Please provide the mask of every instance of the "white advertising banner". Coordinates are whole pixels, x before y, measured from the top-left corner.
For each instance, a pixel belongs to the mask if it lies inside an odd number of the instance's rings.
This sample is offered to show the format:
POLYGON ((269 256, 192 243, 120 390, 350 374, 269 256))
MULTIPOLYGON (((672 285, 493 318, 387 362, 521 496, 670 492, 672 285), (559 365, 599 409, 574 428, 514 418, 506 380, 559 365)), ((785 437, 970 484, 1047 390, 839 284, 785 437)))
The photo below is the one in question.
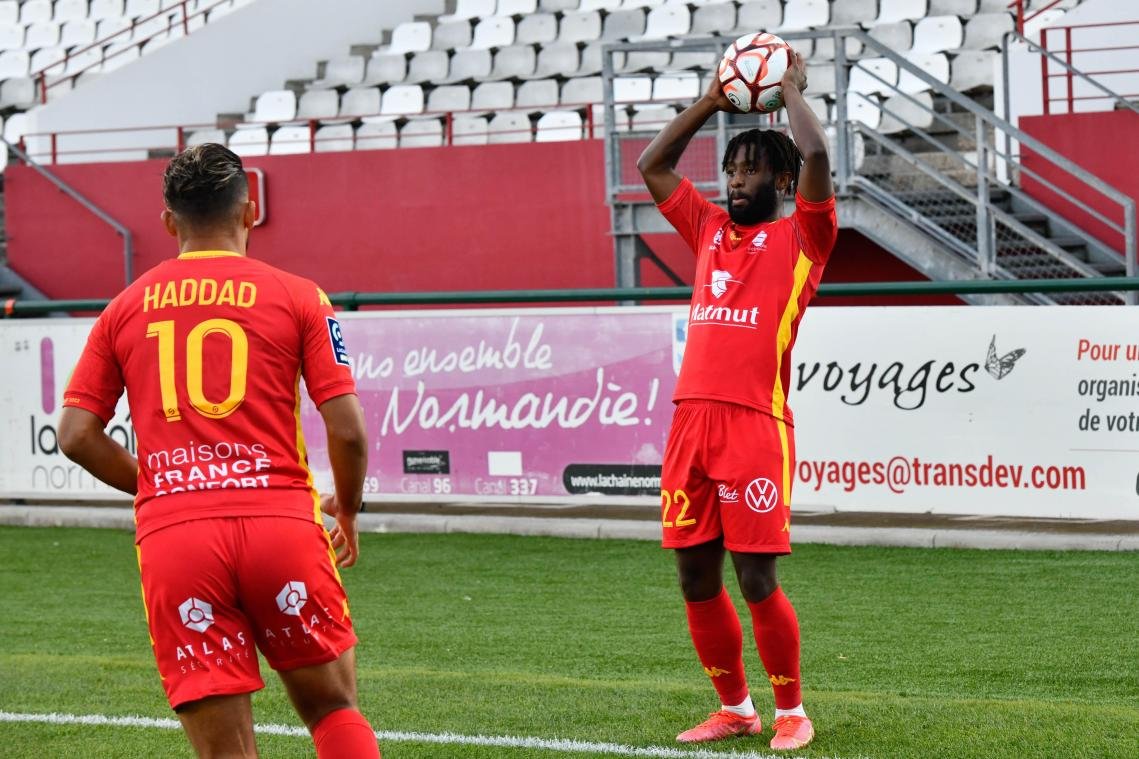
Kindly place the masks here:
MULTIPOLYGON (((793 500, 796 508, 1095 519, 1139 519, 1139 311, 1132 308, 1066 307, 812 308, 804 319, 790 374, 789 402, 795 414, 798 449, 793 500)), ((374 442, 368 499, 400 500, 418 492, 439 499, 551 500, 581 498, 573 493, 609 492, 626 496, 649 491, 626 483, 654 480, 667 431, 667 402, 675 383, 676 358, 683 347, 687 309, 567 309, 431 312, 429 320, 410 311, 344 315, 343 332, 356 368, 374 442), (506 424, 457 429, 388 425, 395 393, 408 393, 410 353, 434 350, 445 356, 459 334, 494 345, 505 322, 519 335, 541 335, 546 356, 540 369, 506 362, 493 378, 440 380, 460 391, 510 404, 521 387, 536 399, 551 389, 588 396, 603 371, 618 390, 636 389, 640 416, 589 419, 575 426, 521 427, 509 438, 506 424), (507 482, 528 483, 525 491, 472 489, 490 482, 487 460, 515 450, 507 482), (393 373, 374 372, 375 346, 388 346, 393 373), (610 347, 592 354, 576 342, 584 333, 610 347), (429 485, 446 480, 446 488, 406 489, 422 479, 429 485), (579 478, 615 486, 577 489, 579 478)), ((91 319, 0 321, 0 498, 79 499, 122 497, 61 456, 55 439, 62 393, 92 323, 91 319)), ((313 412, 304 411, 317 484, 331 481, 313 412)), ((134 453, 136 441, 124 400, 107 431, 134 453)))

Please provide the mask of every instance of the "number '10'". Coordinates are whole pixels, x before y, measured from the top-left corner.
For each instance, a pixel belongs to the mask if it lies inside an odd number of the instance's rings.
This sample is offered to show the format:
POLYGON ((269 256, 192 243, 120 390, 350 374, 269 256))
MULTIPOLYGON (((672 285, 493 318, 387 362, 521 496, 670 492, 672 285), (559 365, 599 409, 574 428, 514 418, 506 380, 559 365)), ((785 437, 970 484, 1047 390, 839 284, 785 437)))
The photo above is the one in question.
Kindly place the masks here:
MULTIPOLYGON (((222 419, 233 413, 245 399, 248 367, 248 338, 239 324, 227 319, 210 319, 198 323, 186 336, 186 387, 190 403, 199 414, 212 419, 222 419), (219 403, 206 398, 203 389, 203 346, 206 337, 215 334, 224 335, 229 338, 231 346, 230 382, 228 396, 219 403)), ((175 322, 169 320, 147 324, 147 338, 156 337, 158 341, 160 388, 164 416, 168 422, 180 421, 182 417, 175 380, 175 322)))

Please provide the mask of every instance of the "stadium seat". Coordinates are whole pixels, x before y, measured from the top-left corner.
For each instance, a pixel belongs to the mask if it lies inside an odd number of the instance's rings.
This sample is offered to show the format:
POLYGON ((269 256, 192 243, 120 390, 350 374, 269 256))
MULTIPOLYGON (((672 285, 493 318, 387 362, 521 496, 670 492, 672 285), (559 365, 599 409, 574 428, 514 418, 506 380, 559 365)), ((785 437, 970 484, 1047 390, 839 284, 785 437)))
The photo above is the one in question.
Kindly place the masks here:
POLYGON ((828 0, 787 0, 784 10, 782 23, 775 30, 782 31, 803 30, 828 26, 830 18, 830 8, 828 0))
POLYGON ((678 71, 688 69, 707 70, 716 69, 720 55, 720 51, 675 51, 666 67, 665 71, 678 71))
POLYGON ((239 125, 234 133, 229 137, 228 148, 241 157, 255 156, 263 156, 268 154, 269 144, 268 130, 264 126, 239 125))
MULTIPOLYGON (((908 61, 916 66, 934 79, 946 84, 950 81, 950 66, 948 56, 943 53, 924 53, 912 54, 906 56, 908 61)), ((915 93, 927 91, 931 88, 923 81, 906 71, 899 69, 897 89, 904 93, 915 93)))
POLYGON ((923 19, 915 25, 912 52, 941 52, 958 50, 962 45, 964 33, 960 18, 953 16, 932 16, 923 19))
POLYGON ((446 80, 451 68, 451 58, 447 52, 439 50, 432 50, 418 53, 412 57, 403 81, 409 84, 420 84, 430 82, 442 82, 446 80))
POLYGON ((879 0, 834 0, 831 10, 831 25, 836 26, 851 26, 860 25, 865 26, 870 25, 877 16, 879 11, 879 0))
MULTIPOLYGON (((589 108, 593 125, 593 139, 602 139, 606 134, 605 111, 604 104, 595 104, 589 108)), ((613 115, 615 120, 614 131, 619 132, 627 132, 630 128, 630 118, 627 112, 622 108, 618 107, 614 109, 613 115)), ((583 137, 589 139, 589 128, 587 124, 583 131, 583 137)))
POLYGON ((126 4, 123 16, 133 19, 138 19, 152 16, 158 13, 160 9, 158 0, 126 0, 126 4))
POLYGON ((847 97, 847 115, 849 122, 858 121, 873 129, 877 128, 881 120, 882 115, 880 105, 880 100, 876 95, 849 91, 847 97))
POLYGON ((297 106, 296 119, 329 119, 337 117, 339 113, 339 93, 334 89, 309 89, 301 95, 297 106))
POLYGON ((902 20, 894 22, 875 24, 868 32, 869 36, 882 43, 885 47, 898 52, 905 52, 913 47, 913 27, 910 21, 902 20))
POLYGON ((64 59, 66 51, 62 48, 56 47, 46 47, 35 51, 32 55, 30 61, 30 69, 33 76, 45 72, 58 76, 62 72, 64 67, 60 65, 64 59))
POLYGON ((88 4, 87 0, 56 0, 52 15, 52 19, 60 23, 77 20, 84 20, 88 18, 88 4))
POLYGON ((52 4, 51 0, 26 0, 20 4, 20 14, 19 21, 26 26, 34 24, 51 22, 52 18, 52 4))
POLYGON ((416 53, 430 49, 432 44, 432 31, 431 24, 427 22, 406 22, 398 25, 393 29, 390 44, 385 48, 380 48, 377 52, 392 54, 416 53))
POLYGON ((15 23, 5 23, 0 25, 0 50, 18 50, 24 48, 25 28, 21 24, 15 23))
POLYGON ((537 0, 498 0, 495 10, 495 15, 502 16, 520 16, 524 17, 537 12, 537 0))
POLYGON ((355 150, 393 149, 397 147, 397 129, 393 120, 365 119, 355 132, 355 150))
POLYGON ((886 58, 865 58, 859 61, 850 71, 848 89, 853 92, 866 94, 873 93, 893 93, 898 81, 898 66, 893 60, 886 58))
POLYGON ((469 47, 473 49, 494 49, 504 47, 513 44, 515 35, 515 24, 511 17, 493 16, 480 20, 475 26, 471 43, 469 47))
POLYGON ((551 13, 537 13, 526 16, 518 22, 516 29, 516 44, 545 44, 554 42, 557 38, 557 17, 551 13))
POLYGON ((332 59, 325 62, 323 76, 308 86, 320 89, 355 85, 363 82, 365 74, 366 62, 363 56, 352 55, 347 57, 332 59))
POLYGON ((982 14, 976 15, 969 19, 965 27, 963 47, 972 50, 994 49, 999 50, 1002 45, 1005 33, 1015 30, 1015 22, 1011 13, 996 13, 994 14, 982 14))
POLYGON ((365 87, 350 88, 341 97, 339 116, 343 118, 348 117, 354 118, 379 115, 381 107, 381 93, 378 87, 365 87))
POLYGON ((123 42, 107 46, 103 53, 103 71, 106 72, 112 71, 125 65, 130 62, 138 59, 141 55, 141 49, 136 45, 129 42, 123 42))
POLYGON ((691 31, 691 15, 686 5, 666 4, 649 10, 646 21, 644 33, 637 40, 649 40, 666 39, 687 34, 691 31))
POLYGON ((532 45, 512 45, 498 49, 494 55, 490 79, 521 79, 533 75, 536 65, 536 54, 532 45))
POLYGON ((547 142, 577 140, 582 140, 583 124, 581 115, 575 111, 551 111, 544 114, 538 119, 535 135, 535 142, 547 142))
POLYGON ((928 16, 928 0, 879 0, 879 11, 875 20, 876 24, 896 23, 903 20, 913 22, 923 19, 928 16))
POLYGON ((965 93, 984 88, 992 88, 994 83, 994 64, 1000 53, 995 51, 961 50, 953 58, 951 62, 950 85, 959 92, 965 93))
POLYGON ((407 58, 402 54, 396 54, 374 53, 367 63, 364 84, 386 84, 403 82, 408 73, 408 65, 407 58))
POLYGON ((514 85, 509 82, 485 82, 478 85, 471 91, 470 111, 481 113, 512 109, 514 105, 514 85))
POLYGON ((518 112, 505 112, 495 114, 491 119, 488 125, 488 143, 495 144, 529 142, 533 140, 531 121, 526 114, 518 112))
POLYGON ((32 107, 36 102, 36 83, 29 77, 14 77, 0 81, 0 108, 13 107, 20 109, 26 109, 32 107))
POLYGON ((635 112, 632 117, 630 127, 631 131, 638 131, 659 132, 678 112, 676 108, 668 106, 653 106, 635 112))
POLYGON ((26 113, 16 113, 9 116, 3 123, 3 135, 5 140, 10 143, 15 144, 19 143, 20 141, 28 131, 28 117, 26 113))
POLYGON ((770 29, 777 29, 783 22, 784 9, 780 0, 752 0, 741 3, 738 9, 735 29, 731 32, 731 36, 735 36, 770 29))
POLYGON ((453 22, 437 24, 434 30, 430 49, 448 51, 469 46, 472 40, 472 27, 469 21, 463 20, 453 22))
POLYGON ((413 119, 407 122, 399 131, 399 147, 403 148, 426 147, 436 147, 444 145, 444 129, 438 118, 427 118, 425 119, 413 119))
POLYGON ((652 92, 652 78, 645 76, 639 77, 614 77, 613 82, 613 97, 615 102, 624 103, 646 102, 651 100, 652 92))
POLYGON ((453 83, 472 80, 480 80, 490 76, 492 65, 492 57, 489 50, 459 49, 451 56, 449 74, 445 79, 437 80, 437 83, 453 83))
POLYGON ((814 113, 821 123, 825 124, 833 121, 827 101, 821 97, 811 97, 809 96, 804 98, 806 103, 814 113))
POLYGON ((327 124, 319 127, 315 133, 314 142, 315 152, 340 152, 354 150, 354 132, 352 126, 346 123, 339 124, 327 124))
MULTIPOLYGON (((822 37, 814 40, 815 43, 812 58, 819 61, 827 61, 834 60, 835 56, 834 39, 829 37, 822 37)), ((863 51, 863 45, 861 41, 851 37, 847 37, 845 43, 845 55, 848 60, 854 59, 860 56, 863 51)))
POLYGON ((603 22, 601 41, 606 42, 623 41, 635 38, 643 34, 645 29, 645 13, 643 9, 633 9, 615 11, 606 16, 603 22))
POLYGON ((596 76, 569 78, 562 86, 560 104, 567 105, 595 104, 603 102, 603 82, 601 77, 596 76))
POLYGON ((66 60, 66 65, 63 73, 68 76, 86 73, 96 73, 102 70, 102 51, 97 47, 89 47, 75 54, 70 54, 66 60))
POLYGON ((882 115, 877 130, 884 134, 894 134, 915 129, 926 129, 932 125, 934 120, 932 95, 928 92, 911 94, 913 100, 903 95, 896 95, 888 98, 881 103, 882 115))
POLYGON ((818 64, 807 64, 808 92, 816 95, 821 94, 833 94, 836 89, 836 74, 834 65, 830 63, 822 63, 818 64))
POLYGON ((515 95, 515 108, 528 108, 534 110, 539 110, 556 107, 559 102, 559 87, 556 79, 537 79, 524 82, 517 89, 515 95))
POLYGON ((195 130, 190 132, 186 139, 186 147, 192 147, 210 143, 226 145, 226 138, 224 130, 213 128, 195 130))
POLYGON ((98 42, 116 44, 129 42, 133 36, 133 31, 129 20, 122 17, 101 19, 97 23, 95 37, 98 42))
POLYGON ((466 111, 470 109, 471 103, 471 89, 465 85, 445 85, 433 88, 427 97, 427 111, 435 113, 466 111))
POLYGON ((603 11, 610 12, 619 10, 622 4, 622 0, 580 0, 579 11, 603 11))
POLYGON ((98 21, 110 19, 122 19, 125 17, 124 4, 123 0, 92 0, 89 8, 88 17, 94 20, 98 21))
POLYGON ((580 0, 539 0, 539 8, 543 11, 552 13, 555 12, 572 11, 579 7, 580 0))
POLYGON ((580 66, 580 53, 575 43, 559 41, 545 46, 538 52, 535 70, 532 77, 539 78, 572 75, 580 66))
POLYGON ((291 90, 277 90, 263 93, 256 99, 252 121, 260 122, 281 122, 293 120, 296 116, 297 102, 296 94, 291 90))
POLYGON ((452 118, 452 134, 451 145, 488 145, 488 122, 487 118, 480 116, 459 115, 452 118))
POLYGON ((481 18, 494 15, 497 0, 456 0, 455 12, 451 14, 438 16, 438 20, 442 22, 481 18))
POLYGON ((683 102, 686 106, 700 96, 700 77, 694 73, 677 73, 661 74, 652 81, 652 101, 683 102))
POLYGON ((280 127, 273 132, 270 139, 269 154, 274 155, 305 154, 312 152, 310 129, 306 126, 294 125, 287 125, 280 127))
MULTIPOLYGON (((972 16, 978 12, 978 0, 930 0, 929 7, 927 11, 927 15, 935 16, 942 15, 956 15, 965 18, 972 16)), ((1009 4, 1006 0, 1005 7, 1009 4)))
POLYGON ((380 114, 384 116, 396 116, 423 113, 425 99, 423 89, 418 85, 395 85, 383 92, 381 104, 380 114))
POLYGON ((722 2, 698 7, 692 15, 691 26, 689 33, 692 36, 717 35, 725 35, 735 29, 737 16, 736 7, 733 2, 722 2))
POLYGON ((562 42, 576 43, 581 42, 588 43, 597 41, 601 38, 602 28, 601 14, 595 10, 586 12, 581 11, 575 12, 568 12, 562 17, 558 40, 562 42))
POLYGON ((671 59, 671 54, 664 50, 658 51, 628 51, 625 55, 624 62, 614 68, 618 73, 630 73, 646 71, 662 71, 670 65, 671 59))
MULTIPOLYGON (((601 42, 595 42, 586 45, 581 51, 581 62, 576 72, 570 72, 571 75, 587 75, 600 73, 602 69, 602 62, 603 54, 601 42)), ((626 56, 625 52, 613 52, 612 56, 614 71, 620 71, 624 67, 626 56)))
POLYGON ((37 50, 41 48, 57 46, 60 40, 60 26, 50 21, 32 23, 25 30, 25 48, 32 50, 37 50))
POLYGON ((19 21, 19 3, 15 0, 2 0, 0 3, 0 24, 17 24, 19 21))

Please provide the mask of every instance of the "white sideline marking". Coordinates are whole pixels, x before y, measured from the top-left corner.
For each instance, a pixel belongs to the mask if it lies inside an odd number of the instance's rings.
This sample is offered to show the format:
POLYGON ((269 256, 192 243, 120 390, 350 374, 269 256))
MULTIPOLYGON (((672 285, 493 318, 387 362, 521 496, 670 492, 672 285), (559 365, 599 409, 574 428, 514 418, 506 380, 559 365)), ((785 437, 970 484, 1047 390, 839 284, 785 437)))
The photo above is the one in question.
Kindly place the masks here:
MULTIPOLYGON (((468 735, 452 733, 428 733, 401 731, 376 731, 377 738, 382 741, 455 745, 489 746, 509 748, 529 748, 568 753, 594 753, 660 759, 776 759, 775 755, 746 752, 699 750, 688 750, 666 747, 640 747, 617 744, 531 737, 468 735)), ((179 730, 181 726, 178 720, 170 718, 153 718, 133 716, 119 717, 100 715, 78 715, 54 713, 19 713, 0 711, 0 722, 7 722, 153 728, 179 730)), ((308 730, 299 727, 276 724, 260 724, 255 726, 256 733, 308 738, 308 730)))

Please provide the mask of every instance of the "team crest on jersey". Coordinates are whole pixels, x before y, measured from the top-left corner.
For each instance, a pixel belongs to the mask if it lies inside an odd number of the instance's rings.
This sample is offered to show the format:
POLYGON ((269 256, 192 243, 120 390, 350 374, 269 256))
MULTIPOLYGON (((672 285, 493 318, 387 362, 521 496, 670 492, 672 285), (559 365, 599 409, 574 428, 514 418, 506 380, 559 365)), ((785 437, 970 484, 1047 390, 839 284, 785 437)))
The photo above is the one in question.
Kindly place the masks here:
POLYGON ((344 365, 350 365, 349 357, 343 337, 341 327, 338 321, 332 317, 326 317, 332 349, 337 363, 344 365))
POLYGON ((710 285, 706 285, 712 290, 713 295, 718 298, 725 294, 729 283, 743 284, 742 281, 732 279, 731 272, 724 270, 714 270, 712 273, 712 281, 710 285))

